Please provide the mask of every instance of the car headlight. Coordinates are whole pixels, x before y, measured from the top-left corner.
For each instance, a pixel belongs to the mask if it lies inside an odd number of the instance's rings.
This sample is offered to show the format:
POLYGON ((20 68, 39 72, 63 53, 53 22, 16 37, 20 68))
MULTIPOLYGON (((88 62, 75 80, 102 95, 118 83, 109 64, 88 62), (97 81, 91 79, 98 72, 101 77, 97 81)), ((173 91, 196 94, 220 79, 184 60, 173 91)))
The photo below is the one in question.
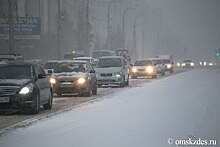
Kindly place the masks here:
POLYGON ((186 64, 184 63, 182 63, 182 66, 186 66, 186 64))
POLYGON ((50 78, 50 83, 52 84, 56 84, 56 79, 54 78, 50 78))
POLYGON ((155 69, 151 66, 148 66, 146 69, 147 74, 148 73, 152 73, 154 70, 155 69))
POLYGON ((29 84, 21 89, 19 93, 19 94, 23 94, 24 95, 29 93, 32 92, 34 87, 32 83, 29 84))
POLYGON ((191 66, 194 66, 194 63, 190 63, 191 66))
POLYGON ((172 67, 170 63, 169 65, 168 63, 167 68, 171 68, 172 67))
POLYGON ((123 76, 122 75, 122 73, 121 72, 118 72, 114 73, 114 76, 119 77, 123 76))
POLYGON ((177 63, 178 68, 180 65, 180 63, 177 63))
POLYGON ((79 78, 78 80, 78 84, 84 84, 86 81, 86 79, 84 78, 79 78))
POLYGON ((137 69, 136 68, 132 68, 132 72, 135 72, 133 73, 137 72, 137 69))

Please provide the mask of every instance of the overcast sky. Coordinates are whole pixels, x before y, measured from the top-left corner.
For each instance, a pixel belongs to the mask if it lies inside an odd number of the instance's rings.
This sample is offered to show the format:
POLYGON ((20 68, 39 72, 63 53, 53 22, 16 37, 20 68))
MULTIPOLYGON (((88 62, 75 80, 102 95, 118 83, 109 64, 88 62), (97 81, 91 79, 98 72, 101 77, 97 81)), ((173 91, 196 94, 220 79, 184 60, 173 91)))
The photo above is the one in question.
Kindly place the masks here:
POLYGON ((188 58, 194 58, 199 59, 197 58, 205 59, 210 57, 213 53, 214 49, 220 48, 220 9, 220 0, 147 0, 154 5, 162 9, 163 10, 164 20, 166 27, 171 29, 174 34, 180 37, 182 43, 186 46, 188 50, 187 55, 188 58))

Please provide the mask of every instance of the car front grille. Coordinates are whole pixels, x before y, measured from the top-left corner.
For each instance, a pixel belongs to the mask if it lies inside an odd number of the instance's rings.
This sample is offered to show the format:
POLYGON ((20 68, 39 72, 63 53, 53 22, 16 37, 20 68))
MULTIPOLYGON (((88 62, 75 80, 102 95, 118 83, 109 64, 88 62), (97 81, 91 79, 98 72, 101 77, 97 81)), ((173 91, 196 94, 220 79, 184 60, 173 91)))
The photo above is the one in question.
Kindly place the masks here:
POLYGON ((78 79, 74 78, 59 78, 59 82, 62 83, 67 83, 65 82, 72 83, 73 83, 78 79))
POLYGON ((107 77, 111 77, 112 75, 112 73, 103 73, 99 75, 102 75, 100 76, 107 77))
POLYGON ((19 86, 0 86, 0 96, 3 95, 12 95, 16 94, 16 92, 19 88, 19 86))

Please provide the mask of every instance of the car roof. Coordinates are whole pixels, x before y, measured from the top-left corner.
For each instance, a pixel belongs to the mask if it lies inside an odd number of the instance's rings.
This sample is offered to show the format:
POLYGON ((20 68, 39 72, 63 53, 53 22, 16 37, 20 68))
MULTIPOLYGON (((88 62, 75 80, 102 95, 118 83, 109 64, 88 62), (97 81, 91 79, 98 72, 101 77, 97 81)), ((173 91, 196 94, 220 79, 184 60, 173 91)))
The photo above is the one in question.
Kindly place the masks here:
POLYGON ((9 62, 4 62, 4 65, 31 65, 29 66, 34 65, 38 65, 35 63, 23 61, 11 61, 9 62))
POLYGON ((75 59, 79 60, 77 59, 93 59, 93 57, 75 57, 77 58, 73 58, 73 60, 75 59))
POLYGON ((89 63, 87 61, 81 60, 63 60, 59 62, 57 63, 89 63))
POLYGON ((149 58, 149 60, 163 60, 160 58, 149 58))
POLYGON ((100 58, 101 59, 110 58, 115 59, 113 58, 123 59, 123 57, 119 56, 105 56, 100 58))

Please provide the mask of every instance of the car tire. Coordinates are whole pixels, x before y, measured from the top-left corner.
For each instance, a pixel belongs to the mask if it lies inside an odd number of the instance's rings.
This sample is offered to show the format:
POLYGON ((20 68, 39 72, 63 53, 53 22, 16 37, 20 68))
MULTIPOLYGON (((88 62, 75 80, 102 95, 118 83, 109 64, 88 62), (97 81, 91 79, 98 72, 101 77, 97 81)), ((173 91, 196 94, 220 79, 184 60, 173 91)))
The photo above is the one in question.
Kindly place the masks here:
POLYGON ((62 93, 58 92, 57 94, 56 92, 57 96, 60 96, 58 97, 62 96, 62 93))
POLYGON ((156 79, 157 78, 157 74, 156 74, 152 76, 152 79, 156 79))
POLYGON ((50 97, 49 98, 48 103, 44 104, 43 106, 44 110, 50 110, 52 107, 53 99, 53 95, 54 94, 50 93, 50 97))
POLYGON ((89 84, 88 91, 82 94, 86 97, 90 97, 91 95, 91 84, 89 84))
POLYGON ((123 76, 123 80, 121 84, 120 82, 120 87, 125 87, 126 83, 125 80, 125 76, 123 76))
POLYGON ((129 86, 129 75, 128 78, 125 84, 125 86, 129 86))
POLYGON ((40 105, 40 98, 39 93, 36 93, 35 96, 35 101, 34 105, 30 108, 30 113, 33 114, 38 114, 39 113, 40 105))
POLYGON ((170 73, 173 73, 173 70, 171 70, 170 73))
POLYGON ((95 89, 92 90, 92 94, 95 95, 97 95, 97 86, 96 84, 95 89))

